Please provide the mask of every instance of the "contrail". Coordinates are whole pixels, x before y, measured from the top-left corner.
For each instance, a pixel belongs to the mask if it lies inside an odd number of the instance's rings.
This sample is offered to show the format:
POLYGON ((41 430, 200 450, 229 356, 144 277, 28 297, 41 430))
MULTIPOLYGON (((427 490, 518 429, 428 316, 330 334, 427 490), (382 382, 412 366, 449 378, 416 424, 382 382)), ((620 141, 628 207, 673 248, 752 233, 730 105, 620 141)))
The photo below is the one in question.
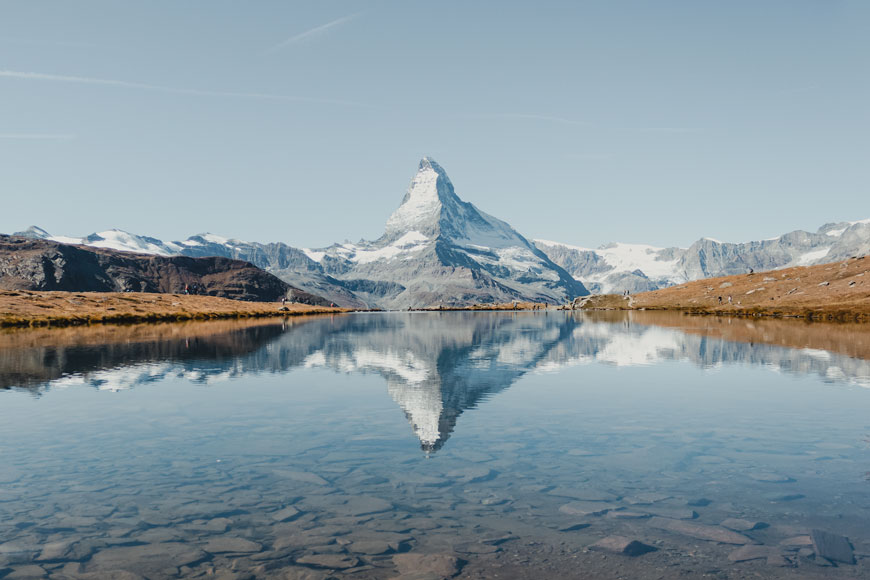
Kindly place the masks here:
POLYGON ((224 91, 214 91, 174 87, 119 80, 77 76, 6 70, 0 70, 0 77, 45 81, 107 86, 198 96, 209 96, 299 102, 343 105, 348 106, 369 107, 366 104, 343 100, 293 96, 267 93, 224 91))
POLYGON ((311 38, 321 34, 332 28, 336 27, 356 18, 360 13, 357 13, 345 16, 308 30, 293 36, 285 40, 265 51, 264 54, 269 54, 278 51, 287 46, 305 41, 311 38))

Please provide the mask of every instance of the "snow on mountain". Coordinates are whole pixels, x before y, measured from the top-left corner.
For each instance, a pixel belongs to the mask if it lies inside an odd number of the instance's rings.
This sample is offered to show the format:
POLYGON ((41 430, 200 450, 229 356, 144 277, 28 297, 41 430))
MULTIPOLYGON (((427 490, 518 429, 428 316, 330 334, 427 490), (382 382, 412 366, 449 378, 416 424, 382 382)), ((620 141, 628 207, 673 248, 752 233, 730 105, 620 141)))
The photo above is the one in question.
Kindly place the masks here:
POLYGON ((429 157, 423 157, 400 205, 387 220, 384 235, 376 241, 339 244, 320 250, 308 250, 309 257, 316 255, 327 273, 345 282, 358 294, 384 308, 428 307, 441 305, 458 306, 481 302, 505 302, 520 300, 556 303, 587 293, 586 289, 508 224, 479 210, 475 206, 460 199, 444 169, 429 157))
POLYGON ((705 236, 687 248, 663 248, 642 244, 614 243, 594 249, 546 240, 530 242, 509 225, 460 199, 444 169, 428 156, 423 158, 398 208, 388 218, 383 235, 375 241, 335 244, 327 248, 295 248, 282 243, 257 244, 204 232, 181 241, 167 242, 114 229, 80 238, 53 236, 35 225, 17 235, 146 254, 226 257, 247 261, 278 276, 291 285, 344 306, 356 308, 396 308, 467 305, 480 302, 508 302, 516 300, 557 303, 588 293, 587 287, 596 293, 647 291, 702 278, 829 262, 870 253, 870 219, 825 224, 815 233, 798 230, 771 239, 731 244, 705 236))
POLYGON ((32 228, 27 235, 48 237, 56 241, 158 255, 217 256, 248 261, 276 275, 295 287, 327 298, 342 306, 391 308, 461 306, 477 303, 524 301, 560 303, 588 293, 584 287, 506 223, 481 211, 458 197, 446 172, 430 157, 422 160, 400 205, 387 220, 384 235, 377 240, 338 244, 322 249, 297 249, 280 243, 260 244, 206 234, 192 236, 182 241, 166 242, 117 230, 102 231, 83 238, 65 238, 32 228))
MULTIPOLYGON (((167 256, 180 254, 180 245, 171 242, 166 243, 154 238, 140 236, 116 229, 112 229, 87 236, 80 243, 90 246, 130 252, 167 256)), ((51 237, 52 241, 61 241, 51 237)))
MULTIPOLYGON (((426 156, 421 162, 417 173, 412 180, 408 190, 399 207, 389 218, 386 225, 386 235, 411 231, 418 228, 425 229, 438 219, 438 215, 442 208, 444 202, 449 203, 458 201, 452 190, 452 185, 441 168, 426 156)), ((434 232, 426 232, 430 235, 434 232)))
POLYGON ((180 254, 181 246, 177 243, 165 243, 157 239, 133 234, 117 229, 113 229, 91 234, 81 238, 65 236, 55 236, 36 226, 32 226, 26 230, 13 234, 26 237, 44 239, 66 244, 77 244, 129 252, 167 256, 180 254))
POLYGON ((49 233, 43 229, 37 226, 31 226, 25 230, 16 232, 11 235, 18 236, 40 239, 45 239, 50 237, 49 233))
POLYGON ((612 293, 627 290, 634 292, 648 291, 697 279, 743 273, 752 269, 758 271, 819 264, 870 253, 870 219, 826 224, 814 233, 799 230, 769 239, 740 243, 727 243, 708 237, 702 238, 687 248, 660 248, 638 244, 612 244, 593 249, 544 240, 536 240, 535 245, 596 293, 612 293))

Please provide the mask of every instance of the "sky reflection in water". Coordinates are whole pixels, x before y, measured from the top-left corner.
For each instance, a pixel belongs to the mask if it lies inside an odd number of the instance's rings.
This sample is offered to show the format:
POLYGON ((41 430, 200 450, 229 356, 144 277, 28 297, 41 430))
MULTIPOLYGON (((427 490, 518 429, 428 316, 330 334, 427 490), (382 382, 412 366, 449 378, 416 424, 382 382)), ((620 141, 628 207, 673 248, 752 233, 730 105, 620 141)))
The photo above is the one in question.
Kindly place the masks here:
MULTIPOLYGON (((732 517, 755 518, 769 525, 748 533, 753 541, 776 547, 801 571, 798 551, 780 547, 782 541, 820 527, 848 535, 859 553, 869 545, 866 472, 869 468, 867 402, 870 375, 864 332, 844 327, 619 313, 593 316, 568 313, 406 313, 353 315, 293 320, 285 324, 225 323, 119 329, 71 329, 0 335, 0 423, 2 537, 21 547, 19 560, 32 563, 50 539, 92 543, 84 558, 68 554, 45 565, 78 562, 83 571, 103 571, 117 546, 181 542, 207 553, 189 569, 228 564, 226 554, 206 547, 215 536, 245 537, 285 568, 307 554, 337 553, 371 566, 370 577, 396 575, 389 551, 447 551, 465 555, 467 572, 503 564, 508 556, 522 554, 534 565, 526 540, 567 546, 572 557, 605 534, 631 534, 662 548, 636 565, 652 574, 688 549, 682 537, 650 525, 655 517, 686 518, 710 526, 732 517), (380 556, 354 551, 353 546, 396 527, 413 519, 403 540, 380 556), (482 531, 512 537, 468 552, 482 531), (594 503, 601 514, 581 516, 564 506, 594 503), (299 513, 283 522, 269 516, 290 506, 299 513), (226 530, 203 529, 214 519, 227 519, 226 530), (580 530, 559 533, 560 526, 583 520, 580 530), (287 536, 309 538, 277 549, 287 536)), ((702 562, 679 564, 690 568, 726 560, 731 546, 701 541, 702 562)), ((133 553, 129 569, 148 570, 133 553)))

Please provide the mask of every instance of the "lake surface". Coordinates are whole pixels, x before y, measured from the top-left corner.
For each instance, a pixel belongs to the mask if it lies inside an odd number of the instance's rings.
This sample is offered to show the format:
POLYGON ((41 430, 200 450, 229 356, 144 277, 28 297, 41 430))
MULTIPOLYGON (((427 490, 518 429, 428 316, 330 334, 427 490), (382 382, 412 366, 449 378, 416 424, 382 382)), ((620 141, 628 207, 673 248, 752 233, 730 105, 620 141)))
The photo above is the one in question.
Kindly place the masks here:
POLYGON ((654 313, 376 313, 289 319, 286 323, 234 322, 22 331, 0 333, 0 577, 105 578, 639 578, 870 578, 870 333, 861 327, 689 317, 654 313), (855 563, 833 562, 814 553, 810 535, 813 529, 850 540, 855 563), (636 557, 589 548, 610 535, 644 543, 650 550, 636 557))

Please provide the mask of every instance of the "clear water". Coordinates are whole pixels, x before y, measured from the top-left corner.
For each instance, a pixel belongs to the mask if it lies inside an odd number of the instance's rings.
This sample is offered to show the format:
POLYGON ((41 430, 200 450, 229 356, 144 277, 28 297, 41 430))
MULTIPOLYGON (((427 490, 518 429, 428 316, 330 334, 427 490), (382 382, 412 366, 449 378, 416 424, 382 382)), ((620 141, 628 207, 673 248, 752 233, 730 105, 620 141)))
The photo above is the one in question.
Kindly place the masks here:
POLYGON ((640 313, 596 316, 552 312, 362 314, 293 320, 286 323, 224 323, 16 332, 0 337, 0 577, 233 578, 601 578, 744 577, 870 578, 870 363, 861 356, 868 331, 794 324, 669 318, 640 313), (807 536, 814 528, 847 537, 854 548, 855 564, 834 563, 815 554, 807 536), (738 532, 764 556, 739 562, 738 545, 704 537, 731 517, 759 523, 758 528, 738 532), (657 550, 635 557, 588 549, 600 539, 615 535, 639 541, 657 550), (413 561, 414 554, 439 554, 439 560, 413 561))

